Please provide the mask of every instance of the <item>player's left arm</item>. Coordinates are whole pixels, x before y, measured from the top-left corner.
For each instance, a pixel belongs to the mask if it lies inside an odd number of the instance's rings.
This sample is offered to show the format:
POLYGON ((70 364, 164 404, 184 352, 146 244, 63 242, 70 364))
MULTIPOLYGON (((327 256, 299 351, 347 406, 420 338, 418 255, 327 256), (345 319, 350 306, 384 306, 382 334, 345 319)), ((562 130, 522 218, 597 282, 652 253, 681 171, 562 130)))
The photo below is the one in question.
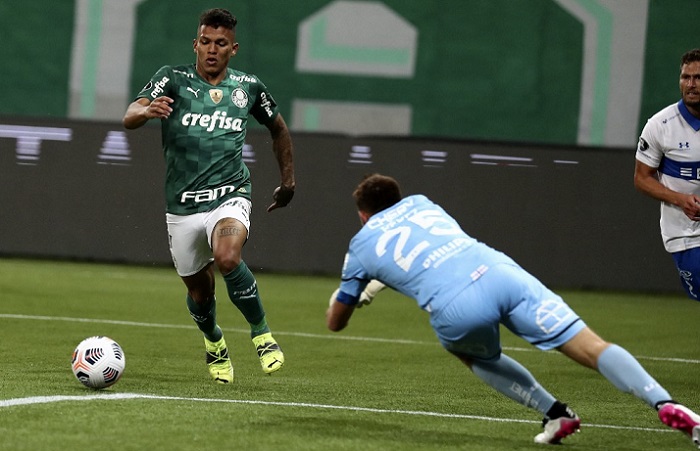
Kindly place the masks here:
POLYGON ((151 102, 148 98, 141 97, 130 104, 122 120, 123 126, 127 129, 135 129, 144 125, 148 120, 156 118, 161 119, 167 119, 173 111, 171 104, 175 101, 171 98, 166 96, 162 96, 155 99, 151 102))
POLYGON ((280 185, 274 190, 273 197, 274 202, 268 207, 267 211, 269 212, 277 208, 285 207, 292 199, 294 194, 295 184, 293 154, 293 146, 289 130, 281 114, 277 114, 275 118, 266 125, 270 132, 273 141, 272 145, 278 164, 280 172, 280 185))
POLYGON ((696 221, 700 220, 700 197, 691 193, 682 193, 672 190, 661 184, 658 178, 658 169, 650 166, 636 159, 634 178, 634 185, 637 190, 653 198, 676 206, 681 209, 690 220, 696 221))
POLYGON ((336 332, 340 331, 346 327, 356 307, 354 304, 352 305, 340 302, 333 296, 326 314, 326 323, 329 330, 336 332))
POLYGON ((332 294, 329 301, 329 307, 326 314, 327 325, 330 330, 335 331, 339 331, 346 327, 355 309, 371 303, 373 299, 379 292, 385 288, 385 284, 373 278, 363 290, 358 298, 349 299, 345 292, 339 299, 340 288, 336 289, 332 294))

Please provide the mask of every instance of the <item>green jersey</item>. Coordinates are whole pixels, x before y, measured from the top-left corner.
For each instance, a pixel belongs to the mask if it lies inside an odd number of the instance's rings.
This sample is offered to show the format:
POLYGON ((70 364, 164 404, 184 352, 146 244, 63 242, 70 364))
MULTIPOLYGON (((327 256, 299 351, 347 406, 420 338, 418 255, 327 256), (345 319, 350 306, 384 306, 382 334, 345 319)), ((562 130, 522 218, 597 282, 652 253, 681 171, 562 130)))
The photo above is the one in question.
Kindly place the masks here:
POLYGON ((228 68, 226 76, 219 85, 214 86, 203 80, 196 70, 195 64, 179 66, 165 66, 158 70, 136 97, 152 100, 166 95, 175 101, 170 105, 173 111, 167 119, 162 119, 162 142, 166 165, 165 193, 168 213, 183 215, 212 210, 230 198, 239 196, 251 199, 250 173, 242 158, 242 151, 245 139, 248 116, 252 115, 261 124, 270 123, 278 113, 277 105, 264 84, 255 76, 228 68))

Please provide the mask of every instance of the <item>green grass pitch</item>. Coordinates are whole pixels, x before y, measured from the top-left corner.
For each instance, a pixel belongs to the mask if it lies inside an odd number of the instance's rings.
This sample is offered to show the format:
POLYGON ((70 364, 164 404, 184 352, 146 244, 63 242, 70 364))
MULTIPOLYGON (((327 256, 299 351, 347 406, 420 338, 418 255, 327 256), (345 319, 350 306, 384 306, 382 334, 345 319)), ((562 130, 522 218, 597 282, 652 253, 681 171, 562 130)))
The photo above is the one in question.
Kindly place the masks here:
MULTIPOLYGON (((0 450, 224 450, 543 450, 532 439, 540 430, 540 416, 491 390, 437 344, 426 315, 412 301, 387 289, 371 305, 356 312, 347 330, 337 334, 326 331, 324 318, 329 296, 338 284, 334 278, 256 273, 271 328, 287 356, 284 368, 269 377, 262 372, 242 316, 229 301, 222 283, 218 280, 218 320, 225 333, 235 368, 235 383, 227 386, 214 385, 205 369, 202 337, 189 317, 184 300, 184 286, 172 269, 0 258, 0 450), (98 392, 82 387, 70 370, 71 351, 84 337, 106 334, 120 343, 126 355, 126 371, 117 385, 98 392)), ((602 336, 628 349, 677 400, 700 411, 700 342, 698 331, 700 304, 678 296, 560 291, 567 302, 602 336)), ((662 425, 652 410, 631 395, 620 393, 598 374, 578 366, 556 352, 541 352, 504 330, 504 351, 528 367, 545 387, 576 410, 583 419, 582 432, 567 439, 564 448, 575 450, 694 450, 689 438, 662 425)))

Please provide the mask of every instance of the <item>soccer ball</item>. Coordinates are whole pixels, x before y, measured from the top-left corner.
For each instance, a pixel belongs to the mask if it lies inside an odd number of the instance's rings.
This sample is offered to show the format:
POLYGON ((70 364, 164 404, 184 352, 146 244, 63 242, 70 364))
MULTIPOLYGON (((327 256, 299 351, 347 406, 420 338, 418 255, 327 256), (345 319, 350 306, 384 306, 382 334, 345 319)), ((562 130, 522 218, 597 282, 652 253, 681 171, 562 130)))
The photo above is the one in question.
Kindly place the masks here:
POLYGON ((88 387, 96 389, 100 389, 108 387, 116 383, 120 378, 123 373, 125 366, 125 356, 123 351, 119 344, 110 338, 103 336, 94 336, 85 339, 75 348, 72 358, 72 370, 77 379, 83 384, 88 387))

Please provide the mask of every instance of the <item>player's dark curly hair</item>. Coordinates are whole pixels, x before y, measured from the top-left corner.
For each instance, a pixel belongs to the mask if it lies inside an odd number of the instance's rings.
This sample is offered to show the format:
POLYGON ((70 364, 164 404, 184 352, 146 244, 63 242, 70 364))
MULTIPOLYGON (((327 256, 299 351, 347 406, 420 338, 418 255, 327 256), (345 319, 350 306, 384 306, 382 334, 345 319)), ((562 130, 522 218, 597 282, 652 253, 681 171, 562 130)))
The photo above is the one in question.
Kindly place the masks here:
POLYGON ((700 48, 696 48, 688 51, 682 55, 681 60, 681 70, 683 65, 688 64, 694 62, 700 61, 700 48))
POLYGON ((376 213, 392 206, 399 202, 402 198, 400 187, 397 181, 391 177, 375 173, 365 176, 353 193, 353 197, 356 203, 357 209, 372 215, 376 213))
POLYGON ((237 23, 237 18, 228 10, 220 8, 215 8, 204 11, 200 16, 199 26, 208 26, 215 28, 223 27, 227 29, 234 30, 237 23))

